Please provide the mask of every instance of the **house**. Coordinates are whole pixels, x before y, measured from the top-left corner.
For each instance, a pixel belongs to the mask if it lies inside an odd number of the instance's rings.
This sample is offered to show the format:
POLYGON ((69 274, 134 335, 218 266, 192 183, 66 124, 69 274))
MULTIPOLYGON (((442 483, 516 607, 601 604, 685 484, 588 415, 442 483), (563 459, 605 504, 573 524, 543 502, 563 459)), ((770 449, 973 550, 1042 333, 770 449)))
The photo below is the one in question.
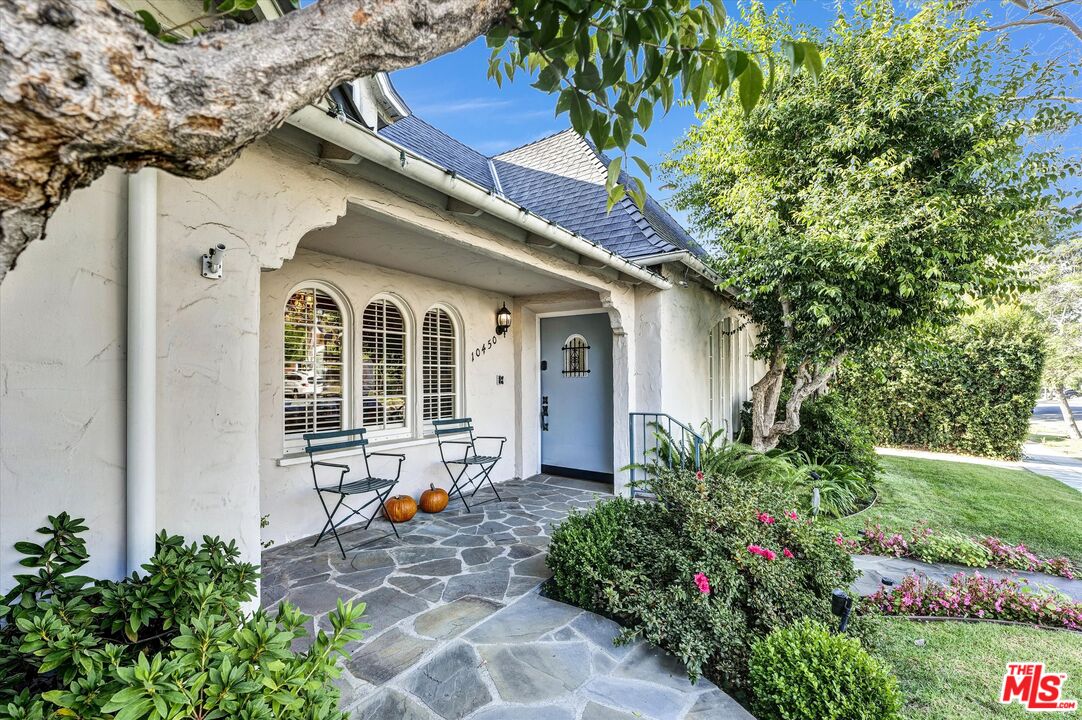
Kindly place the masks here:
MULTIPOLYGON (((32 536, 47 514, 68 510, 87 519, 92 575, 117 577, 134 568, 152 551, 154 530, 236 538, 245 557, 258 562, 262 541, 285 543, 314 535, 323 523, 301 435, 312 430, 364 426, 375 447, 406 455, 399 491, 416 495, 431 484, 449 485, 432 430, 432 420, 469 415, 481 433, 508 437, 493 479, 526 478, 545 470, 610 483, 615 494, 629 493, 627 464, 644 442, 645 412, 733 428, 759 368, 748 357, 753 338, 703 262, 703 249, 652 199, 641 210, 628 199, 605 212, 605 160, 571 130, 489 158, 415 117, 384 75, 345 84, 245 151, 231 168, 211 180, 192 181, 149 170, 130 176, 112 170, 60 207, 44 240, 31 245, 0 289, 0 573, 6 588, 17 565, 12 543, 32 536), (507 332, 497 333, 497 313, 506 307, 511 319, 507 332)), ((328 456, 349 463, 348 451, 328 456)))

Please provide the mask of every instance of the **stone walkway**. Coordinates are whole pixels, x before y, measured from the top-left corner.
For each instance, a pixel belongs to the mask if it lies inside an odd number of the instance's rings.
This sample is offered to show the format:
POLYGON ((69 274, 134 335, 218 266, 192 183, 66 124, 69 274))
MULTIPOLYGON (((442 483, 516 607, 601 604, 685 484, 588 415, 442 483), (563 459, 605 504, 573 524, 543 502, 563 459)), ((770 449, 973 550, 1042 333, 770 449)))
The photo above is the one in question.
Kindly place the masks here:
MULTIPOLYGON (((383 538, 341 557, 332 541, 313 549, 310 540, 270 549, 263 556, 262 602, 268 609, 285 599, 297 605, 323 628, 337 598, 367 602, 366 621, 372 625, 363 641, 351 648, 341 681, 344 707, 358 720, 609 720, 656 718, 660 720, 754 720, 738 704, 705 679, 691 686, 679 661, 641 641, 618 648, 611 643, 620 627, 602 617, 539 596, 538 587, 550 574, 544 562, 551 529, 575 509, 587 509, 605 496, 594 483, 544 476, 499 484, 503 501, 479 505, 468 515, 457 501, 437 516, 420 513, 400 530, 402 541, 383 538)), ((371 530, 351 533, 344 541, 354 545, 387 532, 386 523, 376 523, 371 530)), ((477 495, 479 501, 494 499, 489 491, 477 495)))
POLYGON ((869 595, 880 589, 883 577, 899 582, 905 575, 917 574, 925 578, 944 584, 959 571, 968 574, 979 572, 986 577, 998 579, 1004 578, 1023 579, 1036 586, 1051 587, 1071 597, 1077 601, 1082 601, 1082 580, 1070 580, 1066 578, 1040 573, 1004 570, 992 568, 978 568, 949 564, 931 564, 912 559, 869 555, 852 555, 854 566, 861 574, 850 588, 859 595, 869 595))

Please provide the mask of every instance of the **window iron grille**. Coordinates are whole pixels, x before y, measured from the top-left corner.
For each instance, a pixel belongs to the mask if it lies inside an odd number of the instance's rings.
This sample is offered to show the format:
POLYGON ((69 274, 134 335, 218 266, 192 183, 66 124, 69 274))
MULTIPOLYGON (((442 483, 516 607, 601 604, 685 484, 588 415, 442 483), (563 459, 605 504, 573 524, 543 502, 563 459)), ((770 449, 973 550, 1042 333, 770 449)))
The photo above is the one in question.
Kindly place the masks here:
POLYGON ((588 353, 590 346, 582 336, 574 335, 567 340, 562 348, 563 356, 563 375, 569 377, 586 377, 590 372, 588 360, 588 353))

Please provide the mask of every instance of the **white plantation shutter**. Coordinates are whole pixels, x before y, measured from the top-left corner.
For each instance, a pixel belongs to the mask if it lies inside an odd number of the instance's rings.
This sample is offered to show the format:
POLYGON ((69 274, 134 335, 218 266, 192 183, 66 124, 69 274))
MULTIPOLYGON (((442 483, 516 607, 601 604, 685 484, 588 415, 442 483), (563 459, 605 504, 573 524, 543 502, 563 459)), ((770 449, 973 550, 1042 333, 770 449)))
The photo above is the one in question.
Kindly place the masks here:
POLYGON ((362 317, 361 338, 362 423, 369 432, 406 428, 407 388, 408 367, 407 360, 407 338, 406 325, 403 313, 393 302, 385 299, 375 299, 365 309, 362 317))
POLYGON ((341 306, 330 293, 316 286, 297 289, 289 298, 284 311, 284 448, 286 453, 304 450, 303 433, 340 429, 344 422, 344 366, 346 334, 345 316, 341 306))
POLYGON ((422 391, 423 421, 428 421, 455 417, 457 405, 457 343, 455 327, 449 314, 441 308, 432 308, 425 314, 422 330, 422 391))

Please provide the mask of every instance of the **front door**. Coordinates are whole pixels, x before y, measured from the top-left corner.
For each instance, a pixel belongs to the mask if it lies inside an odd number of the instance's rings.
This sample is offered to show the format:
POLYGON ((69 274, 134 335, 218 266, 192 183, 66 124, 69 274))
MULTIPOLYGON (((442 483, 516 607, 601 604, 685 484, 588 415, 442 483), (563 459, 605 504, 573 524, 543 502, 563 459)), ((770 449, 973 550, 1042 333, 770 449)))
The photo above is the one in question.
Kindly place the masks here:
POLYGON ((613 406, 612 333, 608 314, 597 313, 542 318, 540 337, 541 359, 541 450, 542 472, 609 482, 613 480, 613 406))

